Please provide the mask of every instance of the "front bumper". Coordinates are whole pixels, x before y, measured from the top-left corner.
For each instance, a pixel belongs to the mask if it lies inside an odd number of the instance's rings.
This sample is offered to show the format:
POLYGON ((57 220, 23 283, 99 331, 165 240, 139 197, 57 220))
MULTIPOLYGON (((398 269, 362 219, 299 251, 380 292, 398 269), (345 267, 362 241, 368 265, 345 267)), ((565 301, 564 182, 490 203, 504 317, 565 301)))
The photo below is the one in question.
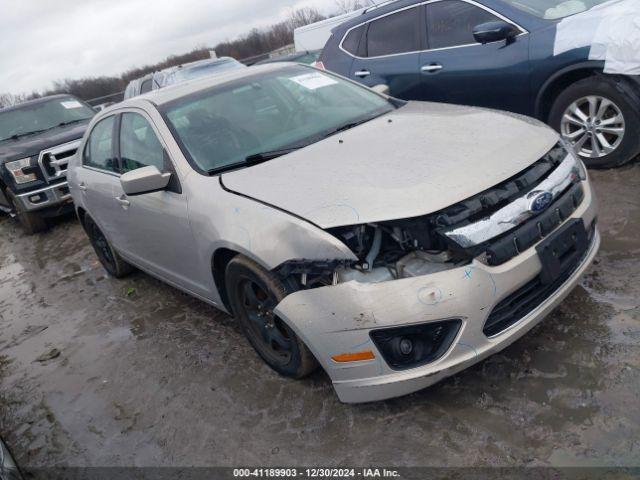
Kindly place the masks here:
POLYGON ((16 206, 23 211, 30 212, 52 207, 61 207, 73 203, 67 182, 63 182, 40 189, 17 195, 15 197, 16 206))
MULTIPOLYGON (((411 393, 431 385, 466 368, 511 344, 536 325, 562 301, 578 283, 580 278, 596 256, 600 243, 600 236, 596 230, 585 256, 571 276, 535 309, 505 330, 490 338, 483 333, 484 324, 492 310, 504 299, 540 274, 542 266, 534 246, 502 265, 491 267, 477 260, 466 266, 421 277, 409 278, 374 284, 351 282, 315 289, 298 291, 286 297, 275 309, 276 314, 288 323, 311 350, 330 376, 341 401, 351 403, 381 400, 411 393), (372 329, 438 321, 453 318, 462 319, 462 326, 450 348, 441 358, 427 365, 402 371, 393 370, 386 363, 368 335, 372 329), (375 359, 348 363, 338 363, 332 360, 333 355, 371 349, 375 354, 375 359)), ((583 202, 566 222, 578 218, 583 220, 586 229, 590 228, 596 217, 595 201, 588 180, 584 183, 585 195, 583 202)))

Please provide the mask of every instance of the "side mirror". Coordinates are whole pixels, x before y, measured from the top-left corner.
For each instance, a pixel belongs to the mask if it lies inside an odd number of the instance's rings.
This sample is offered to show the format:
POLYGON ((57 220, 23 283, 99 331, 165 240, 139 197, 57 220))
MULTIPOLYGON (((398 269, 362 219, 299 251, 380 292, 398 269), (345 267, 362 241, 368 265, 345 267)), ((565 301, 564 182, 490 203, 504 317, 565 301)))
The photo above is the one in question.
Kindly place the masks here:
POLYGON ((485 44, 505 40, 509 43, 521 32, 513 25, 504 21, 495 21, 481 24, 477 26, 473 29, 473 36, 478 43, 485 44))
POLYGON ((171 173, 162 173, 156 166, 148 166, 125 173, 120 178, 120 182, 123 190, 126 195, 131 196, 165 190, 167 187, 171 178, 171 173))
POLYGON ((390 88, 388 85, 384 84, 380 84, 373 86, 371 89, 380 94, 381 94, 389 96, 390 94, 390 88))

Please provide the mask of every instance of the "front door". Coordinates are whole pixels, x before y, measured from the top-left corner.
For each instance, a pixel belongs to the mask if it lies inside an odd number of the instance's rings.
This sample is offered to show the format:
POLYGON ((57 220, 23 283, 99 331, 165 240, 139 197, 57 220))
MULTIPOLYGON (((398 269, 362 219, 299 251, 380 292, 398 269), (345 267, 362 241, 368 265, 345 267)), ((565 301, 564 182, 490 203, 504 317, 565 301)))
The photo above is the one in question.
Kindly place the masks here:
POLYGON ((145 269, 177 285, 203 296, 210 296, 210 277, 210 269, 203 268, 203 260, 206 264, 210 262, 199 258, 189 221, 187 195, 181 190, 176 171, 149 118, 141 112, 126 112, 121 115, 118 142, 119 161, 122 174, 147 166, 154 166, 163 172, 171 172, 174 176, 166 190, 127 197, 119 184, 113 198, 114 207, 117 211, 114 239, 124 257, 145 269))
POLYGON ((472 34, 474 27, 483 23, 503 20, 487 10, 464 0, 440 0, 425 5, 428 49, 420 55, 420 67, 425 100, 493 108, 531 115, 529 51, 529 34, 523 34, 508 42, 503 41, 482 45, 476 42, 472 34))

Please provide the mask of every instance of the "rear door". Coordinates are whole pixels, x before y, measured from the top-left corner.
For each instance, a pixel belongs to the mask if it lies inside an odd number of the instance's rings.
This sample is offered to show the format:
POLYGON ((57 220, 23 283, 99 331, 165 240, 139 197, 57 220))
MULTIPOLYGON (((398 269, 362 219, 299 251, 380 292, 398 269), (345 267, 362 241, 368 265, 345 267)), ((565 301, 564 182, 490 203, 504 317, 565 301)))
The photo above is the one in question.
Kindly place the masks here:
POLYGON ((115 138, 116 116, 112 115, 101 120, 95 124, 91 131, 82 154, 82 168, 76 169, 76 175, 78 186, 86 208, 90 216, 117 250, 120 246, 114 242, 116 235, 117 211, 114 207, 114 197, 119 185, 119 169, 115 152, 115 138))
POLYGON ((475 41, 472 32, 477 25, 492 21, 509 20, 475 2, 463 0, 437 0, 426 4, 424 12, 427 32, 427 48, 420 56, 419 60, 424 98, 433 101, 488 107, 530 114, 530 94, 529 35, 519 27, 522 33, 509 43, 502 41, 481 45, 475 41))
POLYGON ((388 85, 393 96, 408 99, 422 99, 421 78, 419 65, 420 55, 425 35, 422 18, 423 6, 418 5, 389 13, 375 19, 349 32, 343 43, 343 49, 347 50, 357 39, 353 32, 361 32, 357 52, 352 65, 350 77, 355 80, 371 87, 380 84, 388 85), (354 35, 353 39, 348 35, 354 35))

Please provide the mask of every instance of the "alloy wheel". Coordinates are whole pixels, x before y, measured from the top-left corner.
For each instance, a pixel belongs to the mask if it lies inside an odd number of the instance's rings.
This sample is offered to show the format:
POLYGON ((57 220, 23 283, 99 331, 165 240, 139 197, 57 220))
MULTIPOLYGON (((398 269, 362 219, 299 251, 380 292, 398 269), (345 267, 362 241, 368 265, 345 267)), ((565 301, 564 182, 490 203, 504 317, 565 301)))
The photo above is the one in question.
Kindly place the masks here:
POLYGON ((610 154, 619 147, 623 140, 625 132, 625 120, 621 110, 614 102, 607 98, 600 96, 591 95, 577 100, 568 107, 561 120, 561 135, 572 144, 577 154, 583 157, 592 158, 601 158, 610 154))
POLYGON ((259 344, 260 350, 274 362, 283 366, 290 363, 293 353, 294 343, 293 334, 283 321, 274 314, 273 310, 278 302, 276 296, 251 279, 245 278, 238 284, 239 292, 240 306, 246 319, 253 338, 259 344))

